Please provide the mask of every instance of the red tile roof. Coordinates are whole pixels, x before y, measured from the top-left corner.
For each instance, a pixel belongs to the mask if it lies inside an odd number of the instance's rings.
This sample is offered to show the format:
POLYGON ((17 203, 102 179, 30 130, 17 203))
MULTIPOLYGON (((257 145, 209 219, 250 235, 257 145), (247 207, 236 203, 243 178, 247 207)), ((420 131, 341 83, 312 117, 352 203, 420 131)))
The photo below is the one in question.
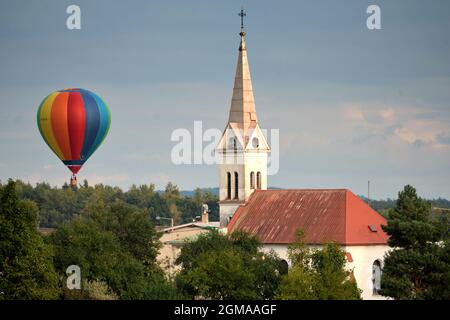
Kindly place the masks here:
POLYGON ((387 244, 388 236, 382 231, 381 226, 386 224, 386 220, 357 196, 347 189, 328 189, 324 190, 304 189, 297 190, 255 190, 245 204, 239 207, 228 225, 228 232, 240 230, 246 231, 256 235, 263 244, 287 244, 296 241, 296 229, 302 229, 305 234, 304 242, 308 244, 323 244, 331 241, 345 245, 364 245, 387 244), (376 226, 377 232, 370 231, 369 225, 376 226))

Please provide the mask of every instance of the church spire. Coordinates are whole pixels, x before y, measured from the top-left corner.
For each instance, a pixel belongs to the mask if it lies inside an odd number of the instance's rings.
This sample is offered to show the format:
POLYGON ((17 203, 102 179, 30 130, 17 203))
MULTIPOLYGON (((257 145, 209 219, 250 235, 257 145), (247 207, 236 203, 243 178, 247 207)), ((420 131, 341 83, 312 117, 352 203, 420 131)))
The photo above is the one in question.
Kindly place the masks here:
POLYGON ((244 30, 244 18, 246 14, 243 8, 238 15, 241 17, 241 31, 239 34, 241 37, 237 64, 232 98, 229 119, 229 124, 234 123, 240 128, 245 130, 256 125, 257 120, 254 99, 251 79, 247 55, 247 51, 245 41, 246 34, 244 30))
POLYGON ((270 148, 257 120, 246 47, 244 25, 245 12, 242 8, 239 14, 241 22, 239 51, 228 123, 218 144, 217 149, 220 157, 219 172, 219 191, 220 223, 222 227, 226 226, 238 207, 243 204, 256 189, 267 190, 267 165, 270 148))

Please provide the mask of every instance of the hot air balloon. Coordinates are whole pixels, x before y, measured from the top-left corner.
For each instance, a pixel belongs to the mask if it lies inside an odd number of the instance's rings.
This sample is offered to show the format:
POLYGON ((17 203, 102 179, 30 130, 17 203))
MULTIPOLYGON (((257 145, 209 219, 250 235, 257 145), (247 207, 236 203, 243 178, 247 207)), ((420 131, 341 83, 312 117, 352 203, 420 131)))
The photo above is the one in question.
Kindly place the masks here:
POLYGON ((76 88, 69 88, 53 92, 44 99, 40 105, 37 114, 37 122, 39 130, 43 138, 49 147, 68 168, 72 172, 71 181, 72 187, 77 185, 76 175, 83 165, 101 144, 105 138, 109 130, 110 124, 110 111, 106 103, 99 96, 92 92, 84 89, 76 88))

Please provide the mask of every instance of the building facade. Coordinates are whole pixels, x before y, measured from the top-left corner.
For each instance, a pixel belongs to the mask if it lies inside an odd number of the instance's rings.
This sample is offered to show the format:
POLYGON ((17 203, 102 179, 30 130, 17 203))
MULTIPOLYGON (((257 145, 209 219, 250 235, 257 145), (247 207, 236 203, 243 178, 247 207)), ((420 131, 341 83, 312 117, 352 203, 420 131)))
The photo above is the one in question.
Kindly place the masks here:
POLYGON ((293 189, 291 190, 261 190, 255 191, 245 204, 238 208, 228 226, 228 232, 245 231, 257 236, 262 243, 264 251, 274 251, 289 264, 288 253, 289 244, 298 241, 297 231, 301 229, 304 233, 303 242, 311 248, 320 249, 327 243, 332 242, 339 244, 346 255, 347 267, 352 273, 362 293, 363 299, 384 299, 378 292, 380 288, 381 269, 385 253, 390 249, 387 243, 388 237, 381 226, 386 224, 386 220, 357 196, 347 189, 293 189))
POLYGON ((386 223, 385 219, 348 189, 337 189, 315 190, 311 189, 281 190, 267 190, 267 167, 270 148, 260 128, 256 112, 245 40, 246 35, 241 24, 239 52, 231 104, 228 121, 217 148, 221 161, 219 165, 219 188, 220 226, 230 233, 240 230, 256 235, 262 243, 264 251, 274 251, 289 264, 288 257, 288 244, 297 241, 296 233, 300 228, 305 234, 304 243, 311 247, 320 249, 325 243, 332 242, 340 244, 346 255, 348 267, 356 280, 364 299, 385 299, 379 295, 381 273, 384 255, 389 249, 387 242, 388 238, 380 226, 386 223))
POLYGON ((220 222, 221 226, 225 227, 238 207, 246 201, 253 191, 258 189, 263 190, 267 189, 267 164, 270 148, 265 137, 262 132, 257 118, 245 40, 245 33, 242 25, 240 35, 241 39, 240 44, 229 117, 227 124, 217 148, 220 160, 219 173, 219 190, 220 222))

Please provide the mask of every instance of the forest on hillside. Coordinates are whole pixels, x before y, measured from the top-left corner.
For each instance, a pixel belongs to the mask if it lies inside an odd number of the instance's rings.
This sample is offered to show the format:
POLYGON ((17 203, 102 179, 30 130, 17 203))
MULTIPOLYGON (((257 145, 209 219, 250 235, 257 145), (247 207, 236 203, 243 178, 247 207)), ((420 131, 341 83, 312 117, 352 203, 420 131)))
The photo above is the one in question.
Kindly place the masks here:
MULTIPOLYGON (((158 216, 172 217, 176 223, 192 221, 200 211, 203 203, 217 204, 217 198, 209 192, 198 189, 192 197, 182 195, 176 186, 169 182, 164 191, 156 191, 153 185, 133 186, 125 192, 118 188, 101 185, 89 186, 86 180, 81 186, 56 188, 42 182, 34 186, 18 181, 9 180, 6 184, 0 184, 0 300, 33 299, 90 299, 94 300, 171 299, 258 300, 334 300, 361 299, 361 289, 346 267, 345 251, 337 243, 329 242, 320 249, 308 247, 303 241, 304 231, 297 229, 297 240, 289 245, 288 252, 291 268, 274 251, 262 252, 262 244, 255 235, 237 231, 225 235, 214 229, 184 243, 174 264, 180 269, 173 275, 168 274, 165 265, 156 259, 161 246, 161 234, 155 226, 158 216), (39 223, 43 227, 56 227, 51 233, 39 232, 36 227, 39 223), (76 288, 72 287, 73 266, 79 283, 76 288)), ((437 219, 432 219, 431 203, 420 198, 412 186, 406 185, 388 215, 387 222, 382 228, 389 236, 388 245, 397 248, 385 256, 379 294, 397 299, 450 299, 450 245, 450 217, 445 210, 437 219)), ((217 218, 217 207, 212 215, 217 218)))
MULTIPOLYGON (((198 219, 202 212, 202 204, 208 204, 210 221, 219 221, 218 188, 198 188, 194 190, 182 191, 174 184, 169 181, 164 190, 157 190, 154 184, 142 185, 132 185, 126 192, 120 188, 101 184, 91 185, 85 180, 75 188, 65 184, 61 187, 56 187, 44 182, 33 185, 17 179, 16 188, 20 199, 33 201, 39 209, 39 228, 54 228, 64 222, 70 221, 75 217, 88 211, 99 202, 108 205, 124 203, 146 212, 150 220, 157 226, 168 226, 171 222, 163 218, 157 221, 156 217, 173 218, 175 225, 190 222, 198 219)), ((389 210, 395 206, 396 200, 389 198, 385 200, 370 200, 370 206, 386 217, 389 210)), ((450 201, 442 198, 428 200, 431 204, 433 216, 438 216, 442 213, 442 209, 450 209, 450 201)), ((360 195, 361 199, 368 203, 368 198, 360 195)))
MULTIPOLYGON (((375 210, 386 218, 387 218, 390 209, 394 208, 397 201, 398 200, 389 198, 385 200, 370 200, 366 197, 360 195, 359 197, 371 206, 375 210)), ((444 213, 450 213, 450 201, 446 199, 442 198, 435 199, 431 199, 425 200, 431 204, 431 219, 438 219, 444 213)))
POLYGON ((170 221, 163 219, 157 220, 156 217, 174 218, 174 225, 191 222, 199 217, 203 211, 202 204, 207 204, 209 209, 210 221, 219 221, 218 198, 208 190, 204 191, 198 188, 190 196, 182 194, 176 185, 168 183, 163 191, 157 191, 154 184, 136 186, 132 185, 126 192, 120 188, 99 184, 91 187, 86 180, 77 187, 73 188, 66 184, 61 187, 54 187, 44 182, 33 185, 16 180, 16 189, 20 199, 33 201, 39 209, 39 228, 53 228, 64 222, 70 221, 75 217, 89 212, 90 209, 101 203, 107 206, 114 204, 124 203, 146 212, 150 220, 156 225, 166 226, 170 225, 170 221))

